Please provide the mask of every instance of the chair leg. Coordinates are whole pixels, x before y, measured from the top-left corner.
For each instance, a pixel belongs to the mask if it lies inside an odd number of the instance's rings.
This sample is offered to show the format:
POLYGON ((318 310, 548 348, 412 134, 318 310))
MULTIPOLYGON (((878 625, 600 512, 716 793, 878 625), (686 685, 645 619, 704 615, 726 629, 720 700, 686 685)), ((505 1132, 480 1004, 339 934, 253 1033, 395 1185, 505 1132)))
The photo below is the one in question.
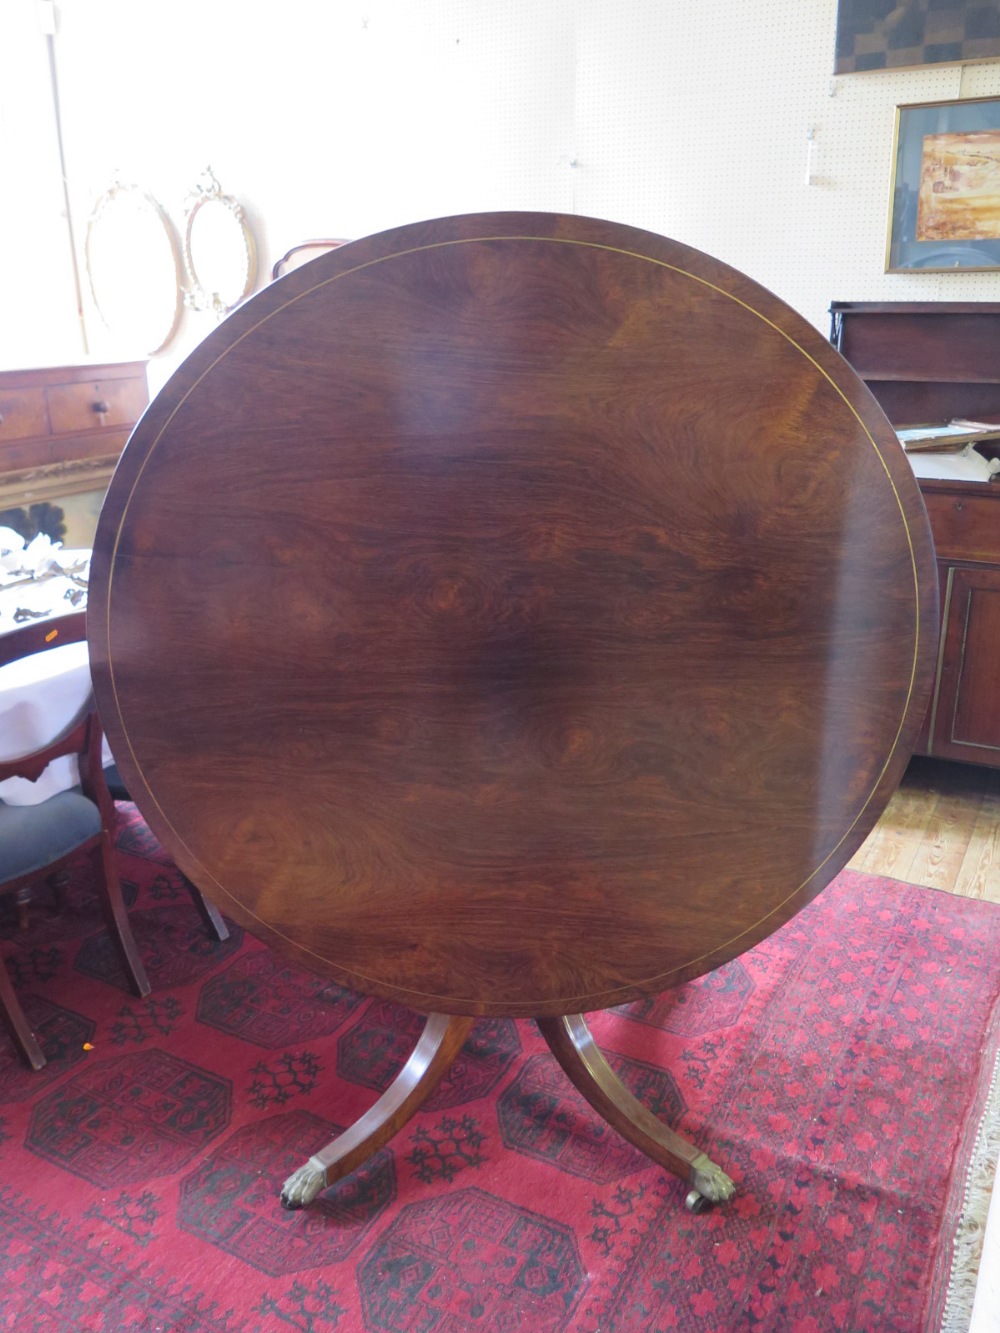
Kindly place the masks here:
POLYGON ((66 892, 70 878, 69 872, 64 869, 51 873, 48 877, 47 882, 52 892, 56 914, 62 914, 66 907, 66 892))
POLYGON ((28 1064, 35 1070, 41 1069, 47 1062, 32 1032, 15 994, 5 965, 0 958, 0 1017, 9 1031, 15 1044, 28 1064))
POLYGON ((179 872, 183 882, 189 893, 209 933, 214 935, 218 941, 223 941, 229 938, 229 931, 220 913, 213 903, 204 896, 200 890, 183 872, 179 872))
POLYGON ((28 927, 28 907, 32 898, 31 886, 25 885, 17 889, 15 899, 19 931, 25 931, 28 927))
POLYGON ((102 904, 109 931, 118 949, 127 975, 136 994, 141 997, 148 995, 151 989, 129 922, 119 880, 111 837, 106 829, 102 831, 99 847, 99 861, 98 875, 102 904))

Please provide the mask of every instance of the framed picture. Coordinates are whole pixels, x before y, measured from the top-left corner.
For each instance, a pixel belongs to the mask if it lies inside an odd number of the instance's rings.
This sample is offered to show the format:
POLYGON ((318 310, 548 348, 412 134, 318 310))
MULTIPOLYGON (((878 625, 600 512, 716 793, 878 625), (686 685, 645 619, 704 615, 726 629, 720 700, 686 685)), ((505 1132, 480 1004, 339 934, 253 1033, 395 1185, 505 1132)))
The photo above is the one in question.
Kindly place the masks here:
POLYGON ((938 64, 988 60, 1000 57, 1000 10, 994 0, 838 0, 834 74, 838 75, 878 70, 918 68, 938 64))
POLYGON ((1000 268, 1000 97, 897 106, 893 156, 894 162, 886 262, 886 272, 977 270, 1000 268))

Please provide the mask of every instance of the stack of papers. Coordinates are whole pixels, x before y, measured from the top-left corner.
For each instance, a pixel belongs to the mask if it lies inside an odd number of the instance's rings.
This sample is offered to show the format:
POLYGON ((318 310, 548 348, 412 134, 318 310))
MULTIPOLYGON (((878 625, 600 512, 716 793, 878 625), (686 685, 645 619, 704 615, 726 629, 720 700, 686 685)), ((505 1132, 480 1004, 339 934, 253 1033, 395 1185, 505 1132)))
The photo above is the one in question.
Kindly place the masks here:
POLYGON ((907 458, 915 475, 922 478, 982 482, 990 482, 996 477, 1000 482, 1000 459, 988 460, 970 444, 965 444, 956 452, 943 452, 921 451, 915 453, 907 452, 907 458))
POLYGON ((1000 423, 984 423, 961 419, 955 419, 947 423, 933 424, 897 429, 896 433, 906 452, 958 452, 968 444, 1000 439, 1000 423))

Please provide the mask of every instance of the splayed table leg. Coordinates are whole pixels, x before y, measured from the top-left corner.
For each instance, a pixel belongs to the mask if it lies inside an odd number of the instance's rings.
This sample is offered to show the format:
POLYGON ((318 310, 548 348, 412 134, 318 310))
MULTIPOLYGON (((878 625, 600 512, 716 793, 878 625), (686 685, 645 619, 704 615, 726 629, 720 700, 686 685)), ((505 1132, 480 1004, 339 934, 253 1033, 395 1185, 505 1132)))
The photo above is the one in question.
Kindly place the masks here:
POLYGON ((371 1108, 342 1134, 312 1157, 286 1180, 281 1193, 281 1203, 287 1209, 299 1209, 311 1203, 317 1195, 369 1159, 410 1119, 436 1088, 453 1063, 475 1020, 471 1018, 431 1014, 411 1056, 392 1084, 371 1108))
POLYGON ((685 1205, 692 1211, 702 1211, 707 1204, 724 1202, 734 1195, 735 1186, 731 1179, 700 1150, 675 1133, 635 1098, 618 1079, 599 1050, 582 1015, 577 1014, 563 1017, 536 1019, 537 1023, 550 1048, 574 1086, 611 1126, 653 1160, 692 1185, 685 1205))

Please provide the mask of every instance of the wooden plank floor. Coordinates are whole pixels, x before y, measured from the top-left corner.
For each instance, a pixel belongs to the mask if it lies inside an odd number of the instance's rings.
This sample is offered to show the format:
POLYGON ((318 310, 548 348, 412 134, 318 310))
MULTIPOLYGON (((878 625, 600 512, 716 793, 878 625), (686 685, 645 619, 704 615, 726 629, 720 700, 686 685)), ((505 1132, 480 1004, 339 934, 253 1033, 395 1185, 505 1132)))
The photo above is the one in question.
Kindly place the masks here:
POLYGON ((1000 770, 916 756, 911 762, 903 780, 873 832, 849 864, 850 868, 971 897, 1000 902, 1000 770))

